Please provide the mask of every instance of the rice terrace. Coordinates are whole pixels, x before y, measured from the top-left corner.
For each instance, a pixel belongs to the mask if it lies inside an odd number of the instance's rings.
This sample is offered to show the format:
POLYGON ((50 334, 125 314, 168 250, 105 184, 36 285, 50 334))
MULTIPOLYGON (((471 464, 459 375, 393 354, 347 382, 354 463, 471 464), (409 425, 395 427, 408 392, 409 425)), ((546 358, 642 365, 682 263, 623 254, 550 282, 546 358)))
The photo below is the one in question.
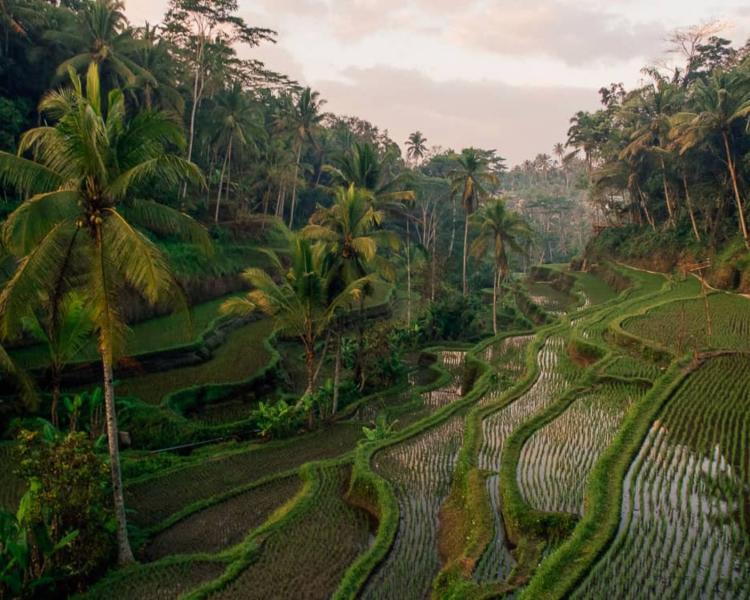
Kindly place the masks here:
POLYGON ((74 599, 597 600, 750 600, 750 40, 750 19, 744 0, 708 4, 553 0, 454 3, 382 0, 0 0, 0 600, 74 599))

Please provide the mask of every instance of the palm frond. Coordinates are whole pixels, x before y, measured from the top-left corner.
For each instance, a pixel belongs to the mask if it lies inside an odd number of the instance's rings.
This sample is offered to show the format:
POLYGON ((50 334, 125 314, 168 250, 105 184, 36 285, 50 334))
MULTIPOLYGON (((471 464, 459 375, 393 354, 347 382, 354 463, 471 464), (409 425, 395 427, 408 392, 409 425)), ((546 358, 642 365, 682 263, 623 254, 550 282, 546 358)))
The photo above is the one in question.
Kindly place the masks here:
POLYGON ((12 154, 0 151, 0 184, 13 188, 26 195, 48 192, 57 188, 63 183, 63 178, 55 171, 37 162, 12 154))
POLYGON ((158 202, 147 200, 136 199, 122 205, 119 210, 124 217, 133 225, 164 235, 172 235, 197 245, 208 254, 212 253, 213 247, 209 233, 203 225, 188 215, 158 202))
POLYGON ((52 228, 60 222, 65 220, 72 221, 79 213, 78 203, 81 195, 75 191, 57 191, 37 195, 24 202, 11 214, 3 225, 2 232, 3 243, 8 250, 17 256, 25 256, 47 235, 52 228))
POLYGON ((163 155, 144 161, 122 173, 109 185, 108 190, 111 195, 116 198, 123 198, 133 186, 157 175, 160 180, 175 187, 186 180, 205 186, 205 180, 201 171, 194 163, 173 155, 163 155))
POLYGON ((105 245, 104 252, 109 262, 125 281, 147 300, 151 304, 164 303, 172 307, 185 308, 186 304, 182 291, 170 271, 167 260, 161 251, 141 233, 135 229, 115 210, 108 209, 102 227, 102 234, 105 245))
POLYGON ((21 333, 22 318, 28 315, 30 310, 39 303, 41 291, 49 285, 50 277, 56 276, 66 260, 70 240, 77 230, 75 223, 68 220, 56 224, 20 262, 17 269, 0 294, 0 330, 4 337, 13 337, 21 333))

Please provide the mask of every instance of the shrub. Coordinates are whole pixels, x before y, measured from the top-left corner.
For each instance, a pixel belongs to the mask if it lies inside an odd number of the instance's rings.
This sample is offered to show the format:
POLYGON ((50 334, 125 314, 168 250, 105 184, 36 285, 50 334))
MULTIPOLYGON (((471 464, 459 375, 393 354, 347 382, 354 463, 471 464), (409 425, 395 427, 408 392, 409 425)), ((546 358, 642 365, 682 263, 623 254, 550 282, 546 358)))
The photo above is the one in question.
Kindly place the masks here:
POLYGON ((27 532, 35 577, 50 579, 46 584, 59 592, 80 589, 91 577, 105 568, 113 557, 115 524, 112 514, 107 463, 95 452, 94 443, 85 432, 72 432, 64 435, 48 426, 37 431, 21 430, 18 436, 19 474, 29 481, 29 490, 19 511, 18 526, 27 532))

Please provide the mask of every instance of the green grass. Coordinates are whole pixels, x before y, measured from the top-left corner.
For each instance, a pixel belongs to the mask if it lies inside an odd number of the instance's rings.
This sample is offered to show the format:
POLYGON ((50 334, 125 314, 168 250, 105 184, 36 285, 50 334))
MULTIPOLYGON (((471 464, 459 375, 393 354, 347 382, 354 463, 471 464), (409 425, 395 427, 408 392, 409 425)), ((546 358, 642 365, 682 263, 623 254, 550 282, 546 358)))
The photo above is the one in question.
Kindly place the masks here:
MULTIPOLYGON (((238 294, 229 295, 193 306, 189 314, 185 312, 178 312, 140 322, 133 325, 128 333, 124 355, 131 356, 166 349, 198 341, 200 337, 220 315, 219 308, 226 299, 238 294)), ((46 347, 39 344, 17 349, 11 352, 12 357, 26 369, 45 368, 49 361, 46 347)), ((82 350, 77 360, 81 362, 86 362, 98 359, 97 345, 93 341, 82 350)))
POLYGON ((709 338, 708 333, 705 305, 702 298, 672 302, 660 305, 650 310, 643 315, 627 319, 622 326, 627 332, 674 351, 679 352, 696 349, 723 349, 750 350, 750 300, 739 295, 724 293, 719 293, 708 296, 709 313, 713 329, 709 338))
POLYGON ((238 383, 249 378, 269 362, 270 355, 263 342, 271 334, 272 324, 268 319, 249 323, 230 333, 225 342, 215 352, 210 360, 196 365, 162 372, 152 373, 121 380, 117 388, 117 394, 121 396, 134 396, 148 403, 159 403, 170 393, 194 386, 213 384, 238 383))
POLYGON ((214 457, 160 474, 144 478, 126 485, 126 505, 135 512, 131 520, 141 527, 152 527, 190 504, 221 494, 239 486, 270 476, 295 469, 306 462, 336 457, 351 451, 362 434, 361 426, 352 424, 339 424, 325 430, 278 443, 265 445, 255 444, 245 451, 235 451, 225 455, 214 457))
POLYGON ((293 497, 299 491, 300 483, 298 476, 292 476, 272 480, 254 487, 193 513, 157 534, 148 544, 142 553, 150 562, 169 555, 219 552, 239 543, 254 529, 259 526, 278 508, 293 497))
POLYGON ((193 588, 220 575, 226 567, 224 562, 196 559, 169 559, 147 566, 137 565, 124 569, 105 579, 81 598, 88 600, 157 600, 176 599, 193 588))
POLYGON ((605 303, 614 299, 619 294, 613 288, 602 279, 591 273, 577 272, 573 273, 577 280, 577 288, 584 293, 588 301, 592 305, 597 305, 605 303))
POLYGON ((224 587, 207 596, 213 599, 232 599, 236 598, 264 600, 268 598, 327 598, 331 596, 345 570, 368 545, 370 537, 370 524, 366 513, 347 504, 343 498, 349 482, 350 466, 333 466, 320 469, 321 483, 310 500, 308 509, 294 516, 264 539, 254 560, 224 587))

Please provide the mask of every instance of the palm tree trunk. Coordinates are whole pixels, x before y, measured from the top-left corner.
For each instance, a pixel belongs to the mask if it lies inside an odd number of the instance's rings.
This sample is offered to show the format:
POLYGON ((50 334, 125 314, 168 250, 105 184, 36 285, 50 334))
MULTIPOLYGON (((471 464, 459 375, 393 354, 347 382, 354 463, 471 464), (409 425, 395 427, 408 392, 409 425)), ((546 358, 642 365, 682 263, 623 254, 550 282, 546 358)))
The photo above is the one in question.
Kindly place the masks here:
POLYGON ((683 173, 683 181, 685 192, 686 197, 686 201, 693 231, 696 239, 699 243, 701 241, 701 237, 698 228, 694 212, 690 195, 689 188, 687 180, 687 176, 683 173))
MULTIPOLYGON (((202 76, 201 72, 203 55, 205 44, 205 39, 201 38, 198 50, 198 55, 196 63, 195 74, 192 96, 192 101, 189 130, 188 147, 187 160, 192 161, 195 133, 195 127, 197 111, 203 91, 203 84, 201 80, 202 76)), ((182 198, 186 197, 187 189, 187 182, 183 185, 182 194, 182 198)))
POLYGON ((654 231, 656 231, 655 221, 652 217, 648 209, 647 203, 643 193, 638 182, 636 185, 640 200, 640 203, 645 215, 646 219, 649 223, 654 231))
POLYGON ((662 175, 663 183, 663 187, 665 195, 665 199, 669 217, 669 224, 674 226, 674 212, 671 200, 671 197, 667 180, 665 163, 663 159, 661 159, 662 175))
POLYGON ((296 200, 297 181, 301 157, 302 146, 302 142, 300 139, 298 146, 294 175, 292 194, 290 210, 289 227, 291 229, 293 225, 296 200))
POLYGON ((55 428, 59 428, 58 407, 61 394, 61 375, 59 367, 53 367, 51 376, 52 382, 51 417, 51 422, 55 428))
MULTIPOLYGON (((103 348, 102 357, 105 408, 110 468, 111 474, 115 517, 117 522, 117 530, 118 564, 122 565, 134 562, 133 556, 129 541, 127 529, 127 520, 124 500, 119 453, 119 437, 116 414, 113 380, 113 369, 111 359, 111 351, 103 348)), ((102 347, 107 342, 102 340, 102 347)))
POLYGON ((410 225, 408 215, 406 218, 406 248, 407 270, 407 325, 411 324, 411 307, 412 293, 411 270, 410 245, 410 225))
POLYGON ((332 417, 336 414, 338 406, 340 382, 341 360, 342 343, 341 342, 341 334, 337 330, 336 337, 336 352, 334 366, 333 392, 332 405, 332 417))
POLYGON ((451 235, 448 252, 448 258, 449 260, 452 256, 454 246, 456 227, 456 206, 455 197, 452 197, 452 216, 451 231, 451 235))
POLYGON ((215 223, 218 223, 221 197, 223 186, 224 177, 227 165, 228 157, 228 152, 224 160, 222 165, 222 169, 220 175, 220 179, 218 187, 218 191, 216 201, 215 213, 214 217, 215 223))
POLYGON ((492 314, 493 322, 493 332, 496 336, 498 332, 497 321, 497 301, 498 293, 499 271, 496 265, 493 281, 493 310, 492 314))
POLYGON ((722 133, 730 176, 732 183, 738 214, 740 230, 747 248, 750 249, 750 240, 748 234, 744 212, 744 207, 738 185, 736 170, 730 144, 729 138, 727 132, 723 131, 722 133))
POLYGON ((232 138, 230 140, 228 151, 227 176, 227 182, 225 188, 224 195, 226 203, 228 203, 230 198, 231 180, 231 173, 232 161, 233 147, 232 138))
POLYGON ((468 298, 468 292, 469 292, 467 275, 468 255, 468 242, 469 220, 469 215, 467 211, 466 215, 464 231, 463 256, 463 271, 462 275, 463 289, 463 296, 468 298))
POLYGON ((99 346, 103 370, 104 402, 114 511, 117 529, 116 534, 118 553, 118 564, 122 565, 135 562, 129 542, 119 454, 119 438, 113 380, 113 353, 111 345, 111 308, 108 300, 109 288, 106 272, 102 231, 101 225, 97 225, 94 236, 96 268, 95 277, 99 280, 98 284, 103 304, 101 312, 104 316, 100 323, 99 346))

